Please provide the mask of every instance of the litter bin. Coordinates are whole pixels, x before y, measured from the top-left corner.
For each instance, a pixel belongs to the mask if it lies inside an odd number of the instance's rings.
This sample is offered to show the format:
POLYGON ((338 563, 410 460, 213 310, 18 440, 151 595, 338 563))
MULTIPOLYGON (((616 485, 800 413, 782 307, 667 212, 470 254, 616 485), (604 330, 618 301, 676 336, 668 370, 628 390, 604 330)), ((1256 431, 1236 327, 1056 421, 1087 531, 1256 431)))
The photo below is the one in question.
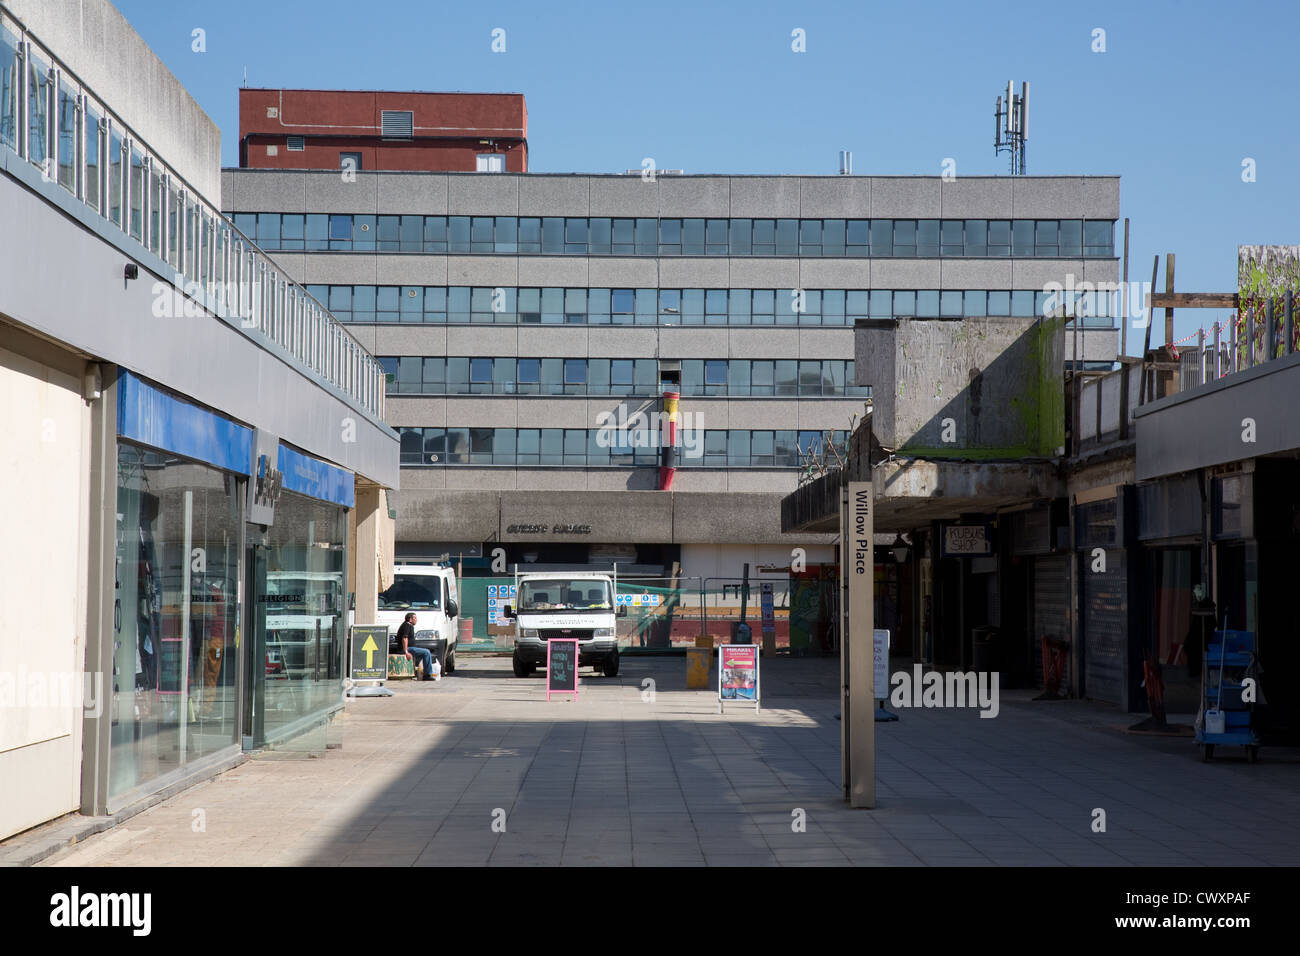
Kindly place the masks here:
POLYGON ((978 673, 991 673, 1000 670, 998 638, 998 630, 994 627, 987 625, 983 625, 972 629, 972 670, 978 673))
POLYGON ((732 622, 731 627, 730 643, 735 644, 752 644, 752 632, 749 623, 743 622, 732 622))

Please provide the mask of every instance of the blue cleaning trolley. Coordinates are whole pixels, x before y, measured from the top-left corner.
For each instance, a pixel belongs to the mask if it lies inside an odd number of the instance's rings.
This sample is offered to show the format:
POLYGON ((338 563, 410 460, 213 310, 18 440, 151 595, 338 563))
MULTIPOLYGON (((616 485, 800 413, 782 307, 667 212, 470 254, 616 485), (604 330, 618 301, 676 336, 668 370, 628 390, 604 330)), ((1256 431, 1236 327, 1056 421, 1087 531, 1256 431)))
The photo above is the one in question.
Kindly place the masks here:
POLYGON ((1247 700, 1243 700, 1244 680, 1256 673, 1255 637, 1252 631, 1216 630, 1202 658, 1201 711, 1197 718, 1195 739, 1203 761, 1210 761, 1218 745, 1245 746, 1249 763, 1257 761, 1259 742, 1254 726, 1254 701, 1257 691, 1247 700))

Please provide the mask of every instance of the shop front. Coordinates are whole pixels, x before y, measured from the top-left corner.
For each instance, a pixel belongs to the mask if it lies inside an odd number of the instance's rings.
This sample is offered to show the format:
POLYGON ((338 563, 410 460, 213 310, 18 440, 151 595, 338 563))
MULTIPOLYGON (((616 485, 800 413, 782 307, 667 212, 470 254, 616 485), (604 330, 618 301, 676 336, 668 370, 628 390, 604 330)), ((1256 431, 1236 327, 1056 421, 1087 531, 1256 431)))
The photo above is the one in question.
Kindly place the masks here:
POLYGON ((347 597, 345 593, 347 510, 353 503, 353 475, 123 371, 117 379, 117 481, 111 701, 107 764, 107 805, 110 812, 239 753, 241 747, 270 746, 326 719, 341 703, 347 597))

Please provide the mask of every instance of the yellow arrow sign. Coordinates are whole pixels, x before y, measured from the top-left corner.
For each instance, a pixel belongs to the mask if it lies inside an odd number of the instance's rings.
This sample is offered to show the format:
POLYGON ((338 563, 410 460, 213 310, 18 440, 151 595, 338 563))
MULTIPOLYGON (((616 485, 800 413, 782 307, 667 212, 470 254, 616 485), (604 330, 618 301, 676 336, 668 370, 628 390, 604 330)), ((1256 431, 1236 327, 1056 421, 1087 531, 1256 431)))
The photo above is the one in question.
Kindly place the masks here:
POLYGON ((366 642, 363 644, 361 649, 366 653, 366 670, 373 669, 373 656, 378 647, 373 638, 373 635, 368 635, 366 642))

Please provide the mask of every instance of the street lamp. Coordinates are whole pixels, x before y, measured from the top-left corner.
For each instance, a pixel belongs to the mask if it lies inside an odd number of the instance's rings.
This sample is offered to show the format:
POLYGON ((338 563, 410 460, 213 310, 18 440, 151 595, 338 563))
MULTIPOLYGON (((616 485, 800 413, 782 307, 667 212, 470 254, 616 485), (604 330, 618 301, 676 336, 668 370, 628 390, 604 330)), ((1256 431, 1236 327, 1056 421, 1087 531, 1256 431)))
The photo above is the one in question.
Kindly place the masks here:
POLYGON ((901 564, 906 562, 908 555, 909 547, 901 532, 899 532, 892 546, 893 555, 897 563, 901 564))

